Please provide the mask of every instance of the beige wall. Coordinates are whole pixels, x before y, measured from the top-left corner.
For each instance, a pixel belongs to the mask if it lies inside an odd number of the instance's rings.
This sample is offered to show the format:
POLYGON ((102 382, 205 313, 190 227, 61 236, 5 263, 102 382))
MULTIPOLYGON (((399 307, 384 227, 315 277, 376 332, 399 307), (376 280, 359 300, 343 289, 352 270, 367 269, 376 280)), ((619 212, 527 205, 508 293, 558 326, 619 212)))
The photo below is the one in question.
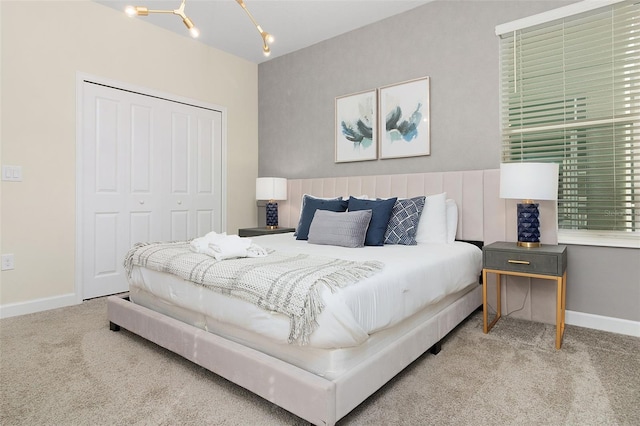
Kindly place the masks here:
POLYGON ((116 10, 88 1, 0 1, 1 36, 1 164, 22 165, 24 182, 2 182, 0 214, 0 252, 15 254, 15 270, 1 272, 0 305, 5 306, 70 295, 75 289, 76 115, 76 73, 79 72, 225 107, 228 113, 227 130, 228 173, 227 232, 236 232, 239 227, 254 226, 257 216, 254 197, 254 187, 258 161, 258 106, 257 65, 206 46, 186 36, 179 36, 157 27, 142 19, 131 19, 116 10))

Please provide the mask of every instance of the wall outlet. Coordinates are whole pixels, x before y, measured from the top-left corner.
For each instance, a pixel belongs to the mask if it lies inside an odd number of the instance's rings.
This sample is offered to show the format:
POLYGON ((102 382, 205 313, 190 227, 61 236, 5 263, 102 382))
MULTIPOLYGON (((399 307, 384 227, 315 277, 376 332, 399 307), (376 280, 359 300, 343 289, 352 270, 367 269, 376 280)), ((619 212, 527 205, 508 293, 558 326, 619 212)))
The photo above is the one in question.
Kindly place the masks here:
POLYGON ((14 268, 14 255, 12 254, 3 254, 1 258, 1 270, 13 270, 14 268))
POLYGON ((20 182, 23 180, 22 173, 22 166, 2 165, 2 181, 9 181, 20 182))

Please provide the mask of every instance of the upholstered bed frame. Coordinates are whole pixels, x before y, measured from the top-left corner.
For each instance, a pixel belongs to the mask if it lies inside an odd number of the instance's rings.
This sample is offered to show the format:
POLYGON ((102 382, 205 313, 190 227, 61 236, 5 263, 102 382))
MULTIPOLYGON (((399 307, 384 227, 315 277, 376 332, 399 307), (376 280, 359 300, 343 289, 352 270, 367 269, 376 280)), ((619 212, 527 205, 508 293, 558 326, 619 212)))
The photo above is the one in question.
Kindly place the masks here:
MULTIPOLYGON (((481 286, 476 288, 378 353, 334 380, 328 380, 270 356, 130 302, 125 297, 111 296, 108 300, 108 316, 113 331, 122 327, 182 356, 191 361, 253 392, 314 424, 333 425, 427 350, 437 348, 441 339, 481 305, 481 286)), ((512 207, 499 198, 499 173, 496 169, 453 172, 288 180, 288 200, 279 204, 280 225, 295 227, 298 220, 302 195, 306 193, 321 197, 357 195, 366 195, 370 197, 407 197, 447 192, 447 197, 456 200, 459 212, 457 240, 492 242, 506 238, 505 217, 512 207)))

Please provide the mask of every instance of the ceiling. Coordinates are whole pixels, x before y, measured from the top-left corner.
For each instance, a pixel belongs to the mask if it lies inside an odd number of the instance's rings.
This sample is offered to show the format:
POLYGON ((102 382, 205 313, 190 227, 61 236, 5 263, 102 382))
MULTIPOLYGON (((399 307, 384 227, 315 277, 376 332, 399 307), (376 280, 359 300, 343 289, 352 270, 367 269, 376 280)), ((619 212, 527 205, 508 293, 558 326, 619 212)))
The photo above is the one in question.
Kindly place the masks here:
MULTIPOLYGON (((245 4, 260 26, 274 36, 275 40, 271 47, 272 54, 266 58, 262 52, 262 39, 246 14, 235 0, 186 0, 185 13, 194 23, 201 33, 198 41, 245 59, 254 63, 260 63, 312 45, 322 41, 425 4, 433 0, 245 0, 245 4)), ((127 5, 142 6, 152 9, 164 9, 173 10, 178 8, 181 0, 93 0, 98 3, 123 11, 127 5)), ((141 19, 186 37, 190 37, 186 28, 179 17, 171 14, 151 14, 146 17, 135 17, 130 19, 141 19)))

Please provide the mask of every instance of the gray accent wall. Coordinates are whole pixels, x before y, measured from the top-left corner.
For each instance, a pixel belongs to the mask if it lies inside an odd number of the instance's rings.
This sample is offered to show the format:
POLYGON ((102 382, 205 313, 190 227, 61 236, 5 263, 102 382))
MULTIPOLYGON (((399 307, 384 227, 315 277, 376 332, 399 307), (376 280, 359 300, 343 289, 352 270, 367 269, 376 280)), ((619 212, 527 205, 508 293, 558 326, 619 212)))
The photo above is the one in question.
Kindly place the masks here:
MULTIPOLYGON (((500 159, 499 88, 499 45, 495 30, 496 25, 566 5, 576 1, 435 1, 396 16, 259 65, 259 176, 301 178, 483 169, 499 168, 500 159), (346 163, 335 163, 335 97, 423 77, 430 76, 431 156, 346 163)), ((640 250, 602 247, 569 246, 567 310, 635 321, 640 321, 640 250)))
POLYGON ((587 313, 635 321, 640 321, 640 249, 568 245, 567 286, 567 310, 587 313))

